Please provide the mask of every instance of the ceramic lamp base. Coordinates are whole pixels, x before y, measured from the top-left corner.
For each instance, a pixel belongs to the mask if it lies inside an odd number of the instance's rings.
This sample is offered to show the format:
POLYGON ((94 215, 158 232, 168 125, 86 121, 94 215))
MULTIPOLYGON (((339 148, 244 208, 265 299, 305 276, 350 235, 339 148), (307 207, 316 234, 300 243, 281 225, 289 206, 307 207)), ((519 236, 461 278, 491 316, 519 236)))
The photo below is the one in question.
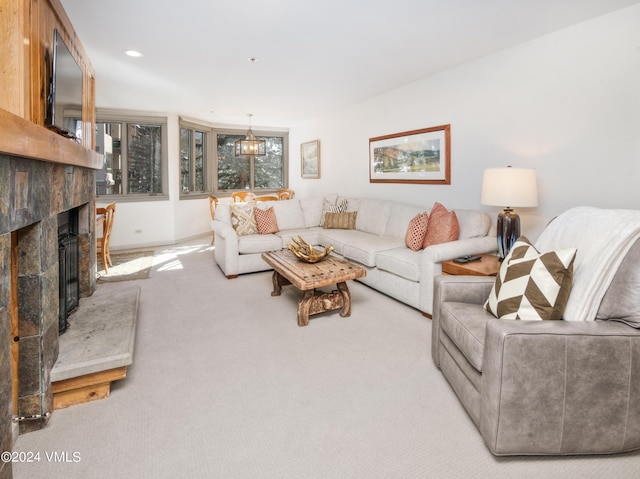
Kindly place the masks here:
POLYGON ((499 257, 501 261, 507 256, 512 246, 519 237, 520 235, 520 219, 518 214, 514 212, 512 208, 505 208, 502 212, 498 214, 497 223, 497 240, 499 257))

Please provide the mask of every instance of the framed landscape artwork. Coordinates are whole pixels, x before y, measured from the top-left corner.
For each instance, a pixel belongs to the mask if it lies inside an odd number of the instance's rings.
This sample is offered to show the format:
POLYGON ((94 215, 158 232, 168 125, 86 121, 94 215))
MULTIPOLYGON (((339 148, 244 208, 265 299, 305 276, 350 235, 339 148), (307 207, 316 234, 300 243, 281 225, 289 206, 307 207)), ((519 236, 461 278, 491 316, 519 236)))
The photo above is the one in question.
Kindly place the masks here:
POLYGON ((369 167, 371 183, 401 183, 450 184, 451 159, 450 154, 450 125, 444 125, 372 138, 369 141, 369 167))
POLYGON ((306 143, 302 143, 300 148, 301 160, 301 168, 302 178, 309 178, 316 179, 320 177, 320 140, 314 140, 306 143))

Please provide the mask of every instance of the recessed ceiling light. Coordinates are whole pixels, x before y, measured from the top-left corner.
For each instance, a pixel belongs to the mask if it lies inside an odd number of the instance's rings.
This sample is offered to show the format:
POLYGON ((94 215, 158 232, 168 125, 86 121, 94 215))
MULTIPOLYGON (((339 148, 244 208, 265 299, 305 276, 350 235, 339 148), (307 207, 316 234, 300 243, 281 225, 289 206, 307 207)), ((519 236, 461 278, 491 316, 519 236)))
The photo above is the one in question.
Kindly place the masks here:
POLYGON ((133 50, 127 50, 123 52, 130 57, 136 57, 134 58, 142 57, 143 55, 143 54, 137 51, 133 50))
POLYGON ((251 57, 247 60, 253 63, 254 63, 259 60, 255 57, 251 57))

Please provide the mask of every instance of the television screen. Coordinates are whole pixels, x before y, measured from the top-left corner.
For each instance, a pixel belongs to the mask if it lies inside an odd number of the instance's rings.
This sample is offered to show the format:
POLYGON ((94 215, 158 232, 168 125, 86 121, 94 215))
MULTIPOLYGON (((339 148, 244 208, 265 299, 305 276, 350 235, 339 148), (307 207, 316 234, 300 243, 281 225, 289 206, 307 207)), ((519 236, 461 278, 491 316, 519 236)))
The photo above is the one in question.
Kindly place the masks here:
POLYGON ((82 138, 82 110, 83 88, 83 73, 57 29, 54 32, 53 65, 48 102, 47 126, 61 134, 73 138, 82 138))

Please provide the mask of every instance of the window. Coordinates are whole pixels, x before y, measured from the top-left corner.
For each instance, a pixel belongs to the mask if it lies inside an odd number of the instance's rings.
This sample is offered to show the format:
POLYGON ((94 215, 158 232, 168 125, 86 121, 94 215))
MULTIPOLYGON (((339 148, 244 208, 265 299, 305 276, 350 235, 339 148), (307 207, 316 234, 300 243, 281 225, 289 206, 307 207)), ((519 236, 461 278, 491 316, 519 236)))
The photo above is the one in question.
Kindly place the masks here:
POLYGON ((201 193, 206 191, 207 138, 207 132, 197 128, 193 128, 181 123, 180 134, 180 190, 181 194, 187 194, 197 192, 201 193))
POLYGON ((96 174, 96 194, 100 196, 105 195, 139 196, 143 195, 152 196, 163 195, 167 193, 166 176, 166 119, 150 118, 102 118, 99 113, 96 125, 96 150, 105 156, 104 168, 96 174))
POLYGON ((275 190, 287 187, 287 163, 288 137, 287 133, 273 132, 266 134, 256 134, 256 138, 265 140, 267 153, 265 156, 253 157, 235 157, 234 152, 234 141, 245 138, 245 132, 227 131, 216 133, 217 143, 217 170, 216 190, 220 191, 251 190, 255 191, 264 190, 275 190))

